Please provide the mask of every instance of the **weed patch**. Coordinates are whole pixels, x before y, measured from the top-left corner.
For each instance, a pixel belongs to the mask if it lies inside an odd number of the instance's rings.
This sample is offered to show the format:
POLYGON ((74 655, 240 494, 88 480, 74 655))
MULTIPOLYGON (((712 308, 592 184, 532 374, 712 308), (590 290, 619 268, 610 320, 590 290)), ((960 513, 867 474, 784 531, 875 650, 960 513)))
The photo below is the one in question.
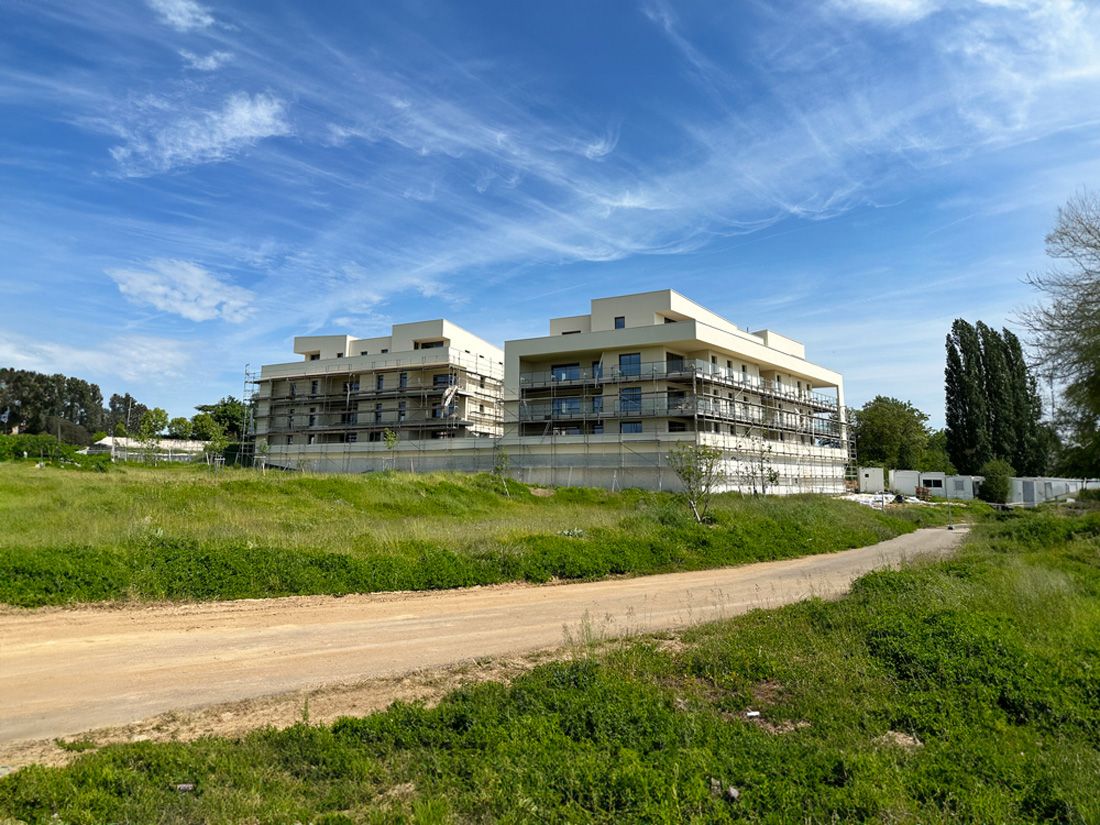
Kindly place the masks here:
POLYGON ((729 494, 714 498, 712 524, 697 525, 683 502, 671 494, 568 488, 537 496, 523 484, 511 484, 508 497, 491 476, 382 474, 363 476, 260 475, 252 471, 122 467, 109 474, 78 474, 13 462, 0 465, 0 602, 26 607, 117 600, 163 600, 184 601, 451 588, 513 581, 542 582, 711 568, 864 546, 916 529, 905 509, 885 514, 848 502, 813 495, 761 500, 729 494))

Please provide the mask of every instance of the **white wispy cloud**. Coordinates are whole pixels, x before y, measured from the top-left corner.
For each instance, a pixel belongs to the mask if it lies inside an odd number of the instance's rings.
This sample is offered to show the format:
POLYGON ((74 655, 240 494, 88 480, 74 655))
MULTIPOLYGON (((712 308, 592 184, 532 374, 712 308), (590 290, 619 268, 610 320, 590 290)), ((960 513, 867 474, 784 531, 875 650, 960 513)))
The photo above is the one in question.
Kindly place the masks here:
POLYGON ((0 362, 13 367, 48 373, 61 373, 102 380, 104 376, 163 385, 173 382, 188 374, 192 361, 191 345, 178 340, 146 335, 122 335, 95 343, 87 343, 77 346, 72 343, 57 343, 6 332, 0 332, 0 362))
POLYGON ((219 319, 238 324, 250 317, 254 311, 254 293, 232 284, 192 262, 172 259, 157 259, 148 262, 142 269, 109 269, 105 272, 118 286, 120 292, 132 302, 149 306, 198 322, 219 319))
POLYGON ((897 23, 910 23, 924 18, 940 9, 941 3, 936 0, 832 0, 831 5, 841 11, 873 19, 897 23))
POLYGON ((149 6, 156 12, 163 22, 181 32, 185 32, 197 29, 204 29, 214 24, 215 19, 208 9, 194 0, 146 0, 149 6))
POLYGON ((180 50, 179 54, 185 61, 190 68, 205 72, 215 71, 230 61, 233 57, 232 52, 222 51, 214 51, 205 55, 200 55, 187 50, 180 50))
POLYGON ((175 167, 224 160, 265 138, 287 135, 291 131, 284 102, 273 95, 262 93, 254 95, 238 92, 229 96, 220 108, 176 117, 172 102, 165 99, 148 98, 137 108, 135 124, 117 127, 125 136, 125 142, 109 150, 127 175, 141 176, 169 170, 175 167))

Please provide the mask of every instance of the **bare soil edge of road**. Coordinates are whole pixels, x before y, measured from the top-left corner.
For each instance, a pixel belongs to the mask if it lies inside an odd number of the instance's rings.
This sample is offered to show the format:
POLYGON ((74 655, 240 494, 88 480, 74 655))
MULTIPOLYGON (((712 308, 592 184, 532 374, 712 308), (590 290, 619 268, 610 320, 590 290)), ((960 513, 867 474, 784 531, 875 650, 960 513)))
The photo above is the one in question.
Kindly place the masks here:
MULTIPOLYGON (((312 724, 328 724, 344 716, 361 716, 384 710, 395 702, 420 702, 431 708, 452 691, 469 685, 491 681, 505 683, 548 661, 566 661, 582 656, 589 656, 611 644, 627 642, 637 637, 617 635, 614 639, 596 640, 526 653, 520 656, 488 658, 446 668, 420 670, 411 673, 344 684, 334 684, 241 701, 224 703, 194 710, 164 713, 132 724, 102 728, 63 738, 0 743, 0 776, 29 765, 64 766, 84 752, 107 745, 147 741, 192 741, 207 736, 238 737, 265 727, 284 728, 303 721, 312 724)), ((647 634, 659 647, 676 650, 683 648, 678 631, 647 634)))
MULTIPOLYGON (((308 684, 295 689, 193 706, 190 710, 164 712, 140 720, 106 727, 91 725, 85 732, 66 735, 63 739, 26 739, 0 743, 0 775, 30 764, 61 765, 76 757, 80 747, 139 741, 187 741, 206 736, 238 736, 265 726, 285 727, 308 718, 311 723, 326 723, 346 715, 364 715, 386 708, 395 701, 422 701, 432 705, 450 692, 465 685, 487 681, 507 682, 541 663, 591 654, 594 648, 644 636, 669 649, 681 649, 680 630, 702 622, 702 616, 688 617, 674 625, 636 629, 612 623, 594 628, 582 625, 574 636, 568 624, 557 624, 559 638, 551 637, 525 651, 500 652, 482 657, 470 656, 433 667, 409 668, 388 674, 350 680, 308 684)), ((200 615, 212 611, 249 624, 268 625, 272 620, 285 621, 286 613, 321 609, 339 602, 331 597, 291 597, 284 599, 135 608, 126 617, 125 625, 155 623, 154 616, 177 622, 184 614, 187 626, 200 615)), ((53 611, 25 613, 17 626, 26 631, 43 622, 69 632, 95 615, 106 618, 102 612, 80 609, 62 616, 53 611)), ((731 576, 842 560, 845 552, 726 569, 731 576)), ((832 591, 806 590, 803 583, 784 600, 753 600, 737 612, 787 603, 814 595, 839 598, 849 591, 851 577, 832 591)), ((910 562, 926 553, 918 551, 862 567, 862 571, 910 562)), ((928 557, 953 553, 964 527, 948 545, 930 535, 942 530, 918 531, 939 544, 939 550, 928 557)), ((381 598, 390 603, 433 598, 431 593, 386 594, 381 598)), ((549 596, 547 590, 527 585, 504 585, 476 590, 501 590, 500 597, 507 597, 507 591, 529 590, 549 596)), ((918 534, 908 534, 883 544, 925 544, 918 534)), ((658 578, 668 581, 681 580, 693 574, 671 574, 658 578)), ((618 589, 632 585, 628 581, 601 583, 618 589)), ((846 553, 867 555, 877 546, 846 553)))

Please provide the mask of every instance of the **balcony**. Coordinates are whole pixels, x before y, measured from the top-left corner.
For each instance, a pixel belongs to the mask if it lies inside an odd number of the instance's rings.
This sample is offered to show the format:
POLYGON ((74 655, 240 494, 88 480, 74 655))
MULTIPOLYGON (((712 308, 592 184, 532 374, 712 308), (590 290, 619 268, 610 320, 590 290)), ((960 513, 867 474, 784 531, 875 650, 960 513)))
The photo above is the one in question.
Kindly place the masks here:
POLYGON ((791 431, 825 438, 839 438, 839 423, 834 419, 827 419, 722 399, 687 395, 681 398, 656 397, 642 398, 601 397, 591 398, 576 397, 534 401, 519 401, 517 418, 521 423, 538 422, 571 422, 623 418, 653 418, 700 417, 766 429, 791 431))
POLYGON ((696 380, 713 383, 743 391, 759 393, 824 410, 836 410, 837 400, 825 394, 806 389, 800 390, 771 380, 749 375, 696 359, 677 359, 666 361, 648 362, 622 367, 615 366, 591 368, 573 367, 560 369, 522 372, 520 376, 520 390, 576 387, 657 380, 688 381, 696 380))

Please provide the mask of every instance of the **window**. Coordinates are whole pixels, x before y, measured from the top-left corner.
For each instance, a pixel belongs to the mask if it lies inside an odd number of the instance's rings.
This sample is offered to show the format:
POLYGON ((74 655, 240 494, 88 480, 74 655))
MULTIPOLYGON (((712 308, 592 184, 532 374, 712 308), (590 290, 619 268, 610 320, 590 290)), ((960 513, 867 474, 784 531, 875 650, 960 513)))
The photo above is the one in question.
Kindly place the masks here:
POLYGON ((336 356, 338 358, 342 358, 344 354, 345 353, 337 353, 336 356))
POLYGON ((483 404, 479 404, 479 413, 483 415, 485 412, 485 405, 483 404))
POLYGON ((382 439, 382 433, 377 431, 368 433, 368 442, 380 442, 382 439))
POLYGON ((681 421, 669 421, 668 424, 668 432, 686 432, 686 423, 681 421))
POLYGON ((443 348, 445 343, 442 339, 437 341, 419 342, 414 344, 414 349, 424 349, 443 348))
POLYGON ((383 406, 382 403, 376 403, 374 410, 374 423, 381 423, 382 421, 383 406))
POLYGON ((389 350, 388 348, 384 348, 380 350, 381 354, 386 354, 390 351, 389 350))
POLYGON ((369 355, 369 351, 361 351, 360 354, 361 356, 365 356, 369 355))
POLYGON ((357 433, 348 433, 346 436, 346 443, 353 443, 357 442, 357 433))
POLYGON ((384 389, 384 375, 380 374, 376 374, 376 391, 380 391, 384 389))
POLYGON ((317 417, 315 414, 315 408, 310 408, 310 413, 308 417, 308 425, 311 427, 315 426, 317 422, 317 417))
POLYGON ((318 394, 319 384, 319 380, 312 380, 310 387, 310 394, 314 396, 318 394))
POLYGON ((312 434, 308 436, 308 441, 306 442, 310 445, 311 445, 315 444, 316 438, 316 436, 312 434))
POLYGON ((358 415, 357 411, 352 411, 350 412, 341 413, 341 423, 346 424, 358 424, 358 415))
POLYGON ((728 359, 727 359, 726 364, 727 370, 731 370, 731 372, 733 368, 732 361, 728 359))
POLYGON ((603 396, 594 396, 591 402, 592 412, 596 414, 601 414, 603 410, 603 396))
POLYGON ((684 357, 681 355, 673 353, 666 353, 666 373, 678 373, 684 371, 684 357))
POLYGON ((569 397, 565 398, 557 398, 553 400, 553 413, 555 417, 572 417, 580 414, 581 406, 581 399, 578 397, 569 397))
POLYGON ((620 423, 620 432, 623 434, 631 434, 642 433, 642 421, 625 421, 620 423))
POLYGON ((405 370, 399 373, 399 388, 403 389, 408 387, 408 374, 405 370))
POLYGON ((620 412, 627 413, 637 413, 641 411, 641 388, 636 387, 630 388, 622 388, 620 391, 620 412))
POLYGON ((614 319, 614 329, 625 329, 625 316, 616 316, 614 319))
POLYGON ((924 483, 924 486, 931 488, 943 489, 943 479, 928 478, 930 479, 923 479, 924 483))
POLYGON ((581 375, 580 367, 579 363, 570 363, 568 364, 559 364, 551 367, 552 381, 580 380, 581 375))
POLYGON ((641 368, 640 353, 624 353, 619 355, 619 371, 621 375, 632 376, 639 376, 641 373, 641 368))
POLYGON ((598 360, 591 362, 591 375, 594 380, 598 380, 602 378, 602 362, 598 360))
POLYGON ((669 391, 667 396, 668 404, 668 410, 670 413, 683 412, 686 407, 686 393, 683 391, 669 391))
POLYGON ((604 426, 603 422, 596 422, 592 428, 592 434, 604 434, 604 426))
POLYGON ((287 436, 286 437, 286 445, 292 445, 293 443, 293 436, 289 435, 287 436))
POLYGON ((407 407, 407 401, 400 401, 398 404, 398 421, 402 422, 406 419, 407 407))
POLYGON ((312 361, 319 360, 320 358, 320 353, 311 353, 309 356, 309 360, 312 361))
POLYGON ((343 387, 345 393, 359 393, 359 380, 355 378, 355 380, 344 382, 343 387))
POLYGON ((964 480, 960 478, 955 478, 957 479, 953 479, 953 484, 955 492, 964 492, 965 488, 964 480))
POLYGON ((442 374, 437 374, 433 376, 433 387, 438 388, 452 386, 455 382, 455 375, 448 373, 444 373, 442 374))

